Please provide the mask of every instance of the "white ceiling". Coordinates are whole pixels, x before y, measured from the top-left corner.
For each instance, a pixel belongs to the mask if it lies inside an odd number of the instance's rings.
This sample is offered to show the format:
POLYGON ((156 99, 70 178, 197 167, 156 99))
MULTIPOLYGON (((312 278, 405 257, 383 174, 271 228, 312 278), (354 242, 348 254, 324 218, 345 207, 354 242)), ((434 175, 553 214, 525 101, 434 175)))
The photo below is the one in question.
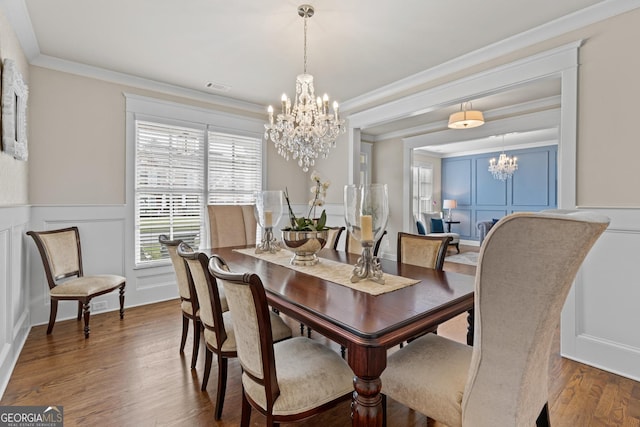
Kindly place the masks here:
MULTIPOLYGON (((305 1, 215 0, 0 0, 0 4, 14 27, 30 62, 37 65, 80 70, 104 70, 216 97, 221 96, 246 103, 259 112, 269 104, 277 104, 283 91, 291 96, 295 89, 295 76, 303 72, 303 22, 296 10, 305 1), (206 87, 208 81, 226 90, 213 90, 206 87)), ((311 2, 315 7, 315 15, 308 21, 308 72, 314 75, 316 90, 342 102, 360 98, 380 88, 522 33, 560 23, 597 11, 621 0, 484 0, 375 0, 327 0, 311 2)), ((499 111, 507 105, 556 96, 560 86, 548 81, 531 87, 515 88, 510 92, 474 101, 474 108, 499 111)), ((368 129, 369 135, 384 135, 402 128, 418 128, 426 123, 442 123, 459 105, 405 122, 368 129)))

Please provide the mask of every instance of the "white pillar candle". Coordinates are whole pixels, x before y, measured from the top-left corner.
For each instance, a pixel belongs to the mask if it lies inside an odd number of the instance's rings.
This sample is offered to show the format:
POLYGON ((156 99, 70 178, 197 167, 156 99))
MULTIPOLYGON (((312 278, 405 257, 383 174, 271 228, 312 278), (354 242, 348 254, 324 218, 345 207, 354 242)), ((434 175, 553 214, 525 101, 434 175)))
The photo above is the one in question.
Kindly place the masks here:
POLYGON ((361 229, 361 241, 373 241, 373 237, 372 216, 370 215, 363 215, 360 217, 361 229))
POLYGON ((273 216, 272 211, 266 210, 264 212, 264 225, 266 228, 271 227, 272 227, 272 222, 273 216))

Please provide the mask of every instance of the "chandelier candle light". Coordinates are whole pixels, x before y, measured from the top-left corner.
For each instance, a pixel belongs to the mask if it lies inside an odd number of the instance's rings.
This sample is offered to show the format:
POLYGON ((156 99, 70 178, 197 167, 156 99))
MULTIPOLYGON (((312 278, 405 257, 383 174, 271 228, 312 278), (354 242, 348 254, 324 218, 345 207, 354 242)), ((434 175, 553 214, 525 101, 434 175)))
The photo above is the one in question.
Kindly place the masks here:
POLYGON ((338 103, 334 101, 332 106, 334 111, 329 112, 329 98, 326 93, 322 98, 315 97, 313 81, 313 76, 307 73, 307 20, 314 15, 314 7, 306 4, 298 7, 298 15, 304 19, 304 72, 296 77, 296 95, 293 106, 287 95, 283 94, 281 101, 282 112, 274 118, 274 110, 272 106, 268 106, 269 123, 265 125, 265 139, 274 142, 279 154, 287 160, 291 157, 298 160, 298 164, 306 173, 315 163, 315 159, 319 156, 326 158, 330 149, 336 145, 336 139, 340 133, 345 133, 344 120, 340 120, 338 103))

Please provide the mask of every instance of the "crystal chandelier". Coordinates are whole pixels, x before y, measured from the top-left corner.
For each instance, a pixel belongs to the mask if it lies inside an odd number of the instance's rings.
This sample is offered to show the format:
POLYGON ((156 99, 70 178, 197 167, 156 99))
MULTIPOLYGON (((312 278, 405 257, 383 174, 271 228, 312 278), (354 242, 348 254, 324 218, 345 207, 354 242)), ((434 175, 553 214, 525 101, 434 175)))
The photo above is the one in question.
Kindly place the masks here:
MULTIPOLYGON (((509 178, 513 176, 514 172, 518 169, 517 161, 517 157, 508 157, 505 153, 503 148, 503 151, 498 158, 497 163, 495 158, 491 159, 489 164, 488 171, 493 174, 493 178, 501 181, 505 181, 509 178)), ((503 142, 503 146, 504 148, 504 135, 502 136, 503 142)))
POLYGON ((329 98, 327 94, 322 98, 314 96, 313 76, 307 73, 307 20, 314 15, 314 8, 309 5, 303 5, 298 8, 298 15, 304 19, 304 73, 297 76, 296 83, 296 95, 293 106, 290 99, 284 93, 281 100, 282 112, 274 118, 274 110, 272 106, 268 106, 269 123, 265 125, 265 139, 273 141, 280 155, 289 161, 289 158, 298 159, 298 164, 305 172, 315 164, 315 160, 319 155, 326 158, 331 147, 335 147, 338 135, 345 132, 344 121, 339 118, 337 101, 333 102, 333 111, 329 112, 329 98))

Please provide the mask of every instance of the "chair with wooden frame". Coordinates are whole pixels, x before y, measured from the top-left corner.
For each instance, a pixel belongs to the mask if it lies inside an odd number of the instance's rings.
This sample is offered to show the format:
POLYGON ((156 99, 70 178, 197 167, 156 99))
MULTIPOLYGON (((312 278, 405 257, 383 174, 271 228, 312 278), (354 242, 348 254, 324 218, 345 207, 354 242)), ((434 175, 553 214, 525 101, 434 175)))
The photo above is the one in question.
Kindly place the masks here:
POLYGON ((345 228, 344 226, 340 227, 333 227, 329 228, 328 233, 328 238, 325 247, 334 249, 335 251, 338 247, 340 238, 345 228))
POLYGON ((389 356, 382 376, 383 392, 389 397, 450 427, 469 425, 481 427, 490 426, 549 426, 548 395, 548 367, 553 338, 560 320, 560 313, 578 270, 589 251, 610 222, 608 218, 582 211, 571 212, 557 211, 534 213, 517 213, 505 217, 494 226, 481 246, 475 284, 475 339, 472 347, 432 334, 425 335, 389 356))
MULTIPOLYGON (((358 255, 362 254, 362 245, 351 233, 347 231, 347 236, 345 248, 345 251, 354 254, 358 254, 358 255)), ((377 257, 382 241, 388 230, 384 230, 382 236, 375 242, 373 251, 373 255, 377 257)))
MULTIPOLYGON (((206 350, 205 368, 201 388, 202 392, 206 390, 211 368, 213 353, 217 355, 218 375, 217 394, 214 412, 214 416, 216 420, 221 418, 223 408, 226 386, 228 359, 237 356, 236 348, 237 344, 234 324, 230 311, 223 312, 218 284, 208 271, 209 256, 201 252, 195 251, 183 242, 178 247, 177 252, 185 261, 193 282, 193 286, 196 292, 200 306, 200 321, 204 329, 204 335, 206 350)), ((271 326, 270 330, 273 334, 272 339, 277 342, 292 337, 292 331, 279 316, 272 312, 269 316, 271 326)))
POLYGON ((238 357, 243 370, 242 376, 243 392, 241 426, 249 427, 252 406, 266 417, 266 425, 275 426, 281 423, 299 421, 333 407, 339 403, 350 399, 353 392, 353 373, 345 361, 334 351, 320 343, 305 337, 297 337, 277 343, 273 342, 271 331, 270 312, 263 283, 258 275, 249 273, 231 274, 221 258, 213 255, 209 263, 209 270, 224 287, 234 321, 234 327, 236 335, 238 357))
POLYGON ((450 236, 431 236, 411 234, 410 233, 398 232, 397 243, 397 261, 401 263, 414 265, 438 270, 442 271, 445 258, 448 246, 452 239, 450 236))
MULTIPOLYGON (((177 254, 177 249, 182 240, 170 240, 168 236, 164 235, 159 235, 159 242, 166 247, 173 265, 179 292, 182 317, 182 330, 180 348, 180 354, 184 352, 190 322, 193 323, 193 343, 192 350, 191 369, 195 369, 199 350, 201 326, 199 316, 199 306, 197 296, 195 292, 189 271, 184 260, 177 254)), ((221 309, 224 311, 228 310, 226 299, 223 294, 220 295, 221 305, 221 309)))
POLYGON ((207 205, 208 213, 211 243, 212 248, 222 247, 256 245, 257 223, 254 212, 254 205, 207 205))
POLYGON ((80 238, 78 227, 74 227, 45 231, 30 231, 25 233, 33 238, 41 256, 47 281, 50 291, 50 313, 47 334, 51 334, 55 322, 59 300, 78 300, 77 321, 84 317, 84 334, 87 339, 90 333, 89 323, 90 319, 90 302, 93 298, 119 289, 120 319, 124 318, 124 299, 126 278, 118 275, 97 275, 85 276, 83 272, 80 238))

